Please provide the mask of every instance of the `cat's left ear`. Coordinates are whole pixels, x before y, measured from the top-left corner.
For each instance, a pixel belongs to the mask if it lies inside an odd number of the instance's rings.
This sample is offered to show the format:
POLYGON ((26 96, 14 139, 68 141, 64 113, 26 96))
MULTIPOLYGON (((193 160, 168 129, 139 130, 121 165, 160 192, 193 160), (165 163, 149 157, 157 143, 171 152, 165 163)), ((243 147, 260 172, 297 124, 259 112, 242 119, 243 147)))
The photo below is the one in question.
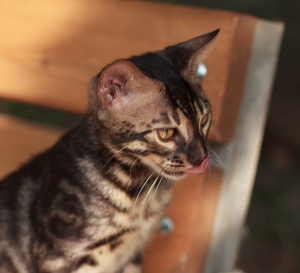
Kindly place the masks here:
POLYGON ((182 43, 176 45, 170 46, 166 48, 162 51, 160 53, 178 69, 184 78, 188 79, 190 82, 194 82, 197 77, 196 77, 199 64, 205 59, 214 46, 213 42, 220 31, 220 28, 214 31, 197 37, 182 43))
POLYGON ((148 102, 151 96, 159 89, 157 85, 154 81, 147 77, 132 63, 126 60, 122 60, 114 63, 105 68, 101 73, 98 84, 98 98, 100 99, 103 109, 120 114, 129 114, 135 111, 140 107, 148 102))

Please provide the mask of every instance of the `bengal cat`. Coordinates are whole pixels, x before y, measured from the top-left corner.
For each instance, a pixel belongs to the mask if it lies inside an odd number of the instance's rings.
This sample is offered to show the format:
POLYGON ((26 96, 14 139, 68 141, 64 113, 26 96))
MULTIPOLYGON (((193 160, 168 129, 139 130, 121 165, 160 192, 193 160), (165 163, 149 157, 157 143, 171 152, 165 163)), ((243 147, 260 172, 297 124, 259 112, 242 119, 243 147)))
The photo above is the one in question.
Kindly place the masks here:
POLYGON ((197 73, 198 66, 205 56, 219 30, 217 30, 193 39, 158 51, 115 61, 102 69, 100 73, 93 78, 89 86, 89 105, 85 115, 79 125, 65 134, 53 147, 35 157, 29 162, 0 182, 0 273, 134 273, 141 272, 142 250, 151 233, 156 227, 170 199, 175 182, 189 173, 194 174, 202 173, 210 163, 206 141, 211 122, 211 110, 210 105, 202 89, 197 73))

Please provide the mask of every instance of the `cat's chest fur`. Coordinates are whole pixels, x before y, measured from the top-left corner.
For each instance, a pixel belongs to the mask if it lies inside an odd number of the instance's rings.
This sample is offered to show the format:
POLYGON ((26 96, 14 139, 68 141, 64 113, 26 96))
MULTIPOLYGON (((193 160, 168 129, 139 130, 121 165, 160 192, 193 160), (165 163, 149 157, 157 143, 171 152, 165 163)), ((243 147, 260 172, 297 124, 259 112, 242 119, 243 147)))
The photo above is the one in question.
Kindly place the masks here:
POLYGON ((45 259, 40 265, 40 270, 43 272, 55 272, 55 270, 66 268, 72 268, 72 272, 81 273, 114 273, 119 271, 128 261, 136 259, 135 255, 141 251, 145 243, 149 238, 151 231, 157 223, 158 217, 156 216, 145 221, 144 219, 142 224, 129 225, 128 229, 118 228, 113 228, 109 225, 100 227, 98 234, 99 239, 89 244, 84 247, 79 245, 71 245, 74 258, 74 261, 66 259, 66 257, 55 257, 57 258, 50 257, 45 259))
POLYGON ((172 189, 166 187, 157 191, 151 187, 156 180, 156 186, 159 177, 151 177, 151 173, 143 179, 139 186, 130 193, 126 190, 126 186, 133 183, 129 175, 122 171, 122 166, 114 166, 110 181, 90 160, 79 160, 76 165, 82 172, 88 174, 85 178, 87 182, 94 185, 85 195, 79 188, 71 187, 69 180, 62 180, 59 186, 60 190, 51 201, 50 212, 48 210, 46 224, 49 228, 48 232, 55 237, 58 246, 61 238, 63 255, 56 254, 42 257, 39 267, 41 271, 51 272, 60 268, 72 268, 72 272, 83 272, 112 273, 116 272, 131 260, 136 259, 135 255, 141 251, 158 223, 162 213, 170 200, 172 189), (118 181, 120 187, 111 185, 113 178, 118 181), (61 228, 64 224, 66 228, 62 233, 61 228), (67 225, 70 220, 72 226, 67 225), (77 217, 77 222, 72 218, 77 217), (75 241, 76 236, 79 240, 75 241))
POLYGON ((140 195, 138 201, 134 199, 128 211, 114 211, 112 215, 109 208, 106 213, 111 214, 109 222, 105 225, 98 226, 98 230, 94 232, 94 243, 89 243, 87 249, 91 250, 89 255, 94 259, 96 265, 92 265, 87 264, 77 271, 74 272, 91 272, 104 273, 115 272, 130 260, 136 259, 135 254, 141 252, 145 244, 150 238, 152 233, 158 226, 162 213, 170 200, 171 194, 171 190, 165 191, 163 195, 154 196, 154 190, 147 196, 149 189, 148 187, 147 190, 140 195))
MULTIPOLYGON (((41 269, 46 271, 73 267, 72 272, 81 273, 114 273, 119 271, 128 261, 136 259, 136 254, 141 252, 145 244, 150 238, 151 233, 157 224, 160 218, 159 214, 152 215, 151 217, 145 216, 146 210, 135 213, 135 219, 122 213, 116 213, 115 218, 118 218, 120 226, 114 227, 110 224, 99 226, 98 232, 94 232, 92 242, 80 246, 72 245, 73 250, 71 251, 76 258, 72 261, 68 262, 65 257, 61 257, 45 259, 40 266, 41 269)), ((162 206, 162 204, 157 203, 157 205, 162 206)), ((138 270, 139 266, 135 269, 138 270)))
POLYGON ((94 249, 91 249, 90 256, 94 259, 95 265, 86 264, 74 272, 96 272, 98 273, 117 272, 119 268, 120 268, 129 261, 136 259, 135 255, 143 249, 144 245, 149 239, 151 232, 156 225, 159 219, 158 215, 153 216, 146 220, 140 221, 142 220, 133 221, 133 223, 128 225, 130 219, 124 219, 125 217, 120 215, 116 217, 124 218, 122 222, 126 222, 127 229, 119 228, 120 229, 111 230, 111 235, 106 238, 114 238, 108 243, 104 245, 99 246, 95 246, 94 249))

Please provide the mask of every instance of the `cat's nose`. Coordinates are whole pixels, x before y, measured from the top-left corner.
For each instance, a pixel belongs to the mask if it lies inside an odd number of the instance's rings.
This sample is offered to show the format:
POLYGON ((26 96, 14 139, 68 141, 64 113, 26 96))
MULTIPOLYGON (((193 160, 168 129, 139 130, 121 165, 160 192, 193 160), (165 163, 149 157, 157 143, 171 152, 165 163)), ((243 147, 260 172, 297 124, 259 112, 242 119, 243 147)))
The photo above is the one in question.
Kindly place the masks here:
POLYGON ((192 141, 190 143, 187 148, 187 152, 186 153, 188 162, 192 164, 193 167, 197 167, 198 166, 207 158, 208 154, 207 149, 203 142, 200 139, 200 137, 194 137, 192 141))
POLYGON ((206 151, 201 147, 196 147, 196 148, 189 150, 191 151, 187 154, 188 160, 188 162, 192 164, 193 167, 199 166, 208 156, 206 151))
POLYGON ((202 160, 198 158, 199 159, 191 160, 190 158, 189 163, 190 163, 194 166, 192 167, 195 167, 201 164, 203 160, 202 160))
POLYGON ((193 167, 185 170, 186 173, 194 174, 198 174, 204 172, 209 165, 210 163, 210 159, 208 155, 206 158, 197 165, 193 165, 193 167))

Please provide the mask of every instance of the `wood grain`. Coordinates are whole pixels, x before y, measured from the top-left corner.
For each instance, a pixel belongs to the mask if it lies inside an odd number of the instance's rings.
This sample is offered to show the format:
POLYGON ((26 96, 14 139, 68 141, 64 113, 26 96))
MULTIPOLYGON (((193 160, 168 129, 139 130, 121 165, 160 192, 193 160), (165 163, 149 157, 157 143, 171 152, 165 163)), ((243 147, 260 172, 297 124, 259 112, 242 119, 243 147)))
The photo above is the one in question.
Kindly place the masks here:
POLYGON ((27 123, 11 117, 0 114, 0 179, 6 175, 13 171, 17 168, 22 164, 26 163, 32 156, 48 148, 56 142, 63 132, 62 131, 54 130, 40 126, 27 123))
POLYGON ((209 139, 214 142, 228 142, 231 138, 233 133, 245 76, 252 32, 256 21, 253 17, 234 13, 193 7, 137 1, 103 1, 93 0, 83 1, 61 0, 46 0, 42 1, 30 0, 16 4, 9 0, 2 0, 0 14, 0 79, 0 97, 43 105, 81 113, 85 111, 87 103, 87 86, 90 78, 98 72, 103 66, 117 58, 125 57, 140 53, 164 48, 168 45, 177 43, 216 29, 221 28, 216 47, 205 62, 208 68, 208 74, 204 81, 205 90, 212 102, 214 113, 214 121, 209 139))

